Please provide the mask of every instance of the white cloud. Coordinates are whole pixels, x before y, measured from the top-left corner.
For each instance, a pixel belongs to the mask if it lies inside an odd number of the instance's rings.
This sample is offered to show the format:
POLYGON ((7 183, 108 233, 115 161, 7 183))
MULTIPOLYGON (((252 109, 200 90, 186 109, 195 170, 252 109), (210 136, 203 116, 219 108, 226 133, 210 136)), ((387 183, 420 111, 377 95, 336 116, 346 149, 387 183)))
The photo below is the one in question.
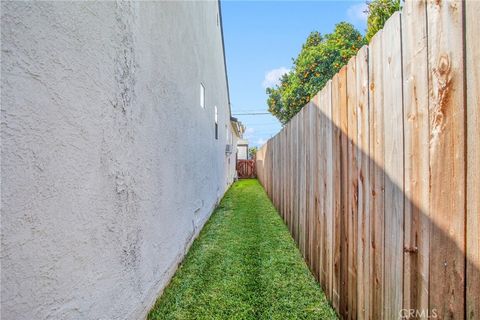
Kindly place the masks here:
POLYGON ((267 142, 267 139, 261 138, 260 137, 257 141, 257 145, 261 146, 267 142))
POLYGON ((275 69, 271 70, 266 73, 265 72, 265 77, 262 84, 264 88, 273 87, 271 86, 277 85, 280 83, 280 79, 282 75, 289 72, 290 70, 284 67, 282 67, 275 69))
POLYGON ((348 16, 352 21, 357 22, 366 22, 369 15, 365 12, 368 8, 366 3, 362 2, 363 3, 358 3, 353 5, 348 8, 347 13, 348 16))
POLYGON ((244 138, 248 140, 248 139, 252 138, 254 133, 255 133, 255 129, 251 127, 247 127, 244 133, 244 138))

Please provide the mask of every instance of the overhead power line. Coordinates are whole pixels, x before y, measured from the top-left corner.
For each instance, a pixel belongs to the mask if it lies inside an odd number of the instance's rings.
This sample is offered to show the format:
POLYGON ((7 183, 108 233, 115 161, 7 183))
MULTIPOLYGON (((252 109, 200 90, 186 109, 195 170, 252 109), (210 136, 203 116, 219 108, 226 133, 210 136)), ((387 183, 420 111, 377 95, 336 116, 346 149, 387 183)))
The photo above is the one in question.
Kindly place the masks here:
POLYGON ((234 116, 245 115, 268 115, 271 113, 267 112, 246 112, 244 113, 233 113, 234 116))

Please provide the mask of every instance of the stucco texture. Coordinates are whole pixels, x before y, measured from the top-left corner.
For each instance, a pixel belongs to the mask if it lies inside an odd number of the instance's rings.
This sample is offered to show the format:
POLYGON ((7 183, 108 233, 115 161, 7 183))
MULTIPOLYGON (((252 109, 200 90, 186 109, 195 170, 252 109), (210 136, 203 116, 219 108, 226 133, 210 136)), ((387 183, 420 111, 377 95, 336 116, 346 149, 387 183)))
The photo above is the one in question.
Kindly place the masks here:
POLYGON ((230 116, 217 2, 2 2, 1 38, 2 44, 1 81, 1 142, 1 319, 138 319, 143 317, 166 284, 194 238, 233 179, 234 165, 229 164, 225 149, 230 116), (200 108, 199 83, 206 87, 206 107, 200 108), (218 107, 219 127, 218 141, 214 135, 214 106, 218 107))

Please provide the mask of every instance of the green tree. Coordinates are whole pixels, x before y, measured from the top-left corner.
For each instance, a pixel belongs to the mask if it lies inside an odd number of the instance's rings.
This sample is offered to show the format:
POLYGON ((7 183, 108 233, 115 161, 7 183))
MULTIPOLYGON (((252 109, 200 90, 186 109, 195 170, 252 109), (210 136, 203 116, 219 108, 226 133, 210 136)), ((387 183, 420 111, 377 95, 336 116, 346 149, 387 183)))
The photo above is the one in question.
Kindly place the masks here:
POLYGON ((378 31, 383 28, 384 24, 393 13, 401 9, 401 5, 400 0, 374 0, 366 2, 368 7, 367 11, 368 15, 366 39, 368 43, 378 31))
POLYGON ((254 159, 255 156, 258 150, 258 148, 256 147, 251 147, 248 149, 249 159, 254 159))
POLYGON ((271 88, 267 88, 266 92, 268 96, 267 103, 269 107, 269 111, 284 124, 288 122, 317 92, 321 90, 328 80, 332 78, 365 43, 365 41, 361 34, 350 23, 342 22, 335 26, 334 32, 323 37, 319 32, 312 32, 308 37, 302 48, 300 53, 297 58, 293 60, 293 67, 290 72, 282 76, 280 80, 280 84, 271 88))

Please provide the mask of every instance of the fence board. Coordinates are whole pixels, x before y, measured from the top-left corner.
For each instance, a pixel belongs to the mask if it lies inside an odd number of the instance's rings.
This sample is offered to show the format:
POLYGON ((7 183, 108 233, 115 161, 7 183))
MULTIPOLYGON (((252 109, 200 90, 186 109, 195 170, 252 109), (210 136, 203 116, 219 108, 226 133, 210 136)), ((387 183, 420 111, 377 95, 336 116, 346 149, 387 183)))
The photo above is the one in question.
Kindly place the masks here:
POLYGON ((371 285, 370 290, 371 303, 370 314, 372 319, 383 319, 384 287, 384 178, 384 128, 383 89, 384 85, 383 80, 383 32, 381 29, 373 38, 370 44, 369 55, 369 81, 370 99, 369 103, 370 121, 369 135, 370 143, 371 163, 370 177, 371 199, 370 203, 371 209, 371 217, 370 221, 371 239, 370 249, 371 253, 370 266, 370 281, 371 285))
POLYGON ((357 228, 358 232, 357 243, 357 296, 358 302, 357 319, 366 319, 367 309, 369 309, 369 284, 368 272, 369 250, 369 217, 368 213, 370 209, 369 194, 369 127, 369 101, 368 78, 368 47, 364 46, 359 50, 356 60, 356 92, 357 102, 356 106, 357 126, 356 165, 358 169, 357 175, 358 191, 358 207, 357 228))
POLYGON ((305 125, 306 109, 304 108, 300 111, 301 117, 301 123, 302 131, 300 143, 302 148, 301 161, 301 196, 300 211, 302 219, 301 220, 301 229, 300 233, 301 235, 302 253, 305 258, 306 246, 306 186, 306 173, 305 169, 306 163, 306 143, 305 136, 306 136, 304 123, 305 125))
POLYGON ((309 217, 307 221, 310 233, 310 241, 312 241, 309 247, 309 253, 311 257, 310 264, 310 268, 317 281, 320 281, 319 274, 319 266, 318 262, 319 256, 319 246, 318 242, 319 238, 318 231, 318 205, 317 201, 318 195, 318 187, 317 183, 318 171, 318 159, 317 144, 318 140, 317 133, 318 121, 317 117, 318 103, 318 92, 317 95, 310 100, 309 107, 309 112, 308 117, 310 141, 309 148, 310 158, 309 156, 310 166, 310 173, 308 178, 308 182, 310 187, 310 195, 311 197, 308 202, 309 208, 309 217))
POLYGON ((346 98, 344 93, 345 81, 345 73, 341 72, 332 78, 332 117, 333 125, 332 148, 333 170, 333 231, 333 258, 332 293, 332 304, 338 314, 340 311, 340 293, 342 288, 340 271, 341 261, 341 244, 342 236, 341 229, 342 201, 342 194, 341 190, 342 180, 342 167, 341 148, 342 142, 341 119, 341 113, 342 103, 345 104, 346 98))
POLYGON ((298 245, 297 231, 298 211, 298 203, 297 199, 298 195, 298 169, 297 171, 298 165, 298 153, 299 153, 297 140, 298 134, 298 117, 296 116, 291 120, 292 126, 292 161, 293 159, 292 166, 292 192, 293 190, 292 197, 292 236, 298 245))
POLYGON ((310 180, 309 185, 310 185, 309 202, 309 215, 310 237, 311 244, 310 245, 310 268, 315 275, 316 256, 317 258, 316 249, 317 245, 316 226, 315 219, 316 221, 316 210, 315 212, 316 204, 316 175, 317 161, 316 154, 317 156, 316 124, 316 110, 315 99, 312 99, 310 106, 309 120, 310 142, 309 148, 310 158, 310 172, 309 176, 310 180))
POLYGON ((429 264, 429 232, 430 228, 429 215, 429 152, 428 81, 427 30, 425 1, 407 1, 404 6, 402 14, 402 50, 404 83, 403 87, 404 103, 404 109, 405 173, 405 226, 404 243, 406 250, 404 257, 404 285, 403 306, 407 309, 414 309, 428 312, 429 264))
POLYGON ((287 135, 288 140, 286 149, 288 150, 287 155, 287 175, 286 179, 287 183, 287 208, 288 212, 286 222, 291 234, 292 230, 291 228, 292 224, 292 216, 293 212, 292 203, 292 198, 294 193, 292 180, 293 174, 293 164, 292 153, 293 147, 291 143, 292 139, 293 131, 291 121, 286 125, 287 135))
POLYGON ((357 121, 356 72, 356 57, 352 57, 347 65, 347 107, 348 129, 347 135, 348 139, 348 167, 349 165, 347 192, 348 194, 347 213, 348 219, 348 264, 348 307, 346 319, 354 319, 357 315, 357 241, 358 237, 357 233, 358 227, 357 223, 358 209, 358 171, 356 158, 357 134, 357 121))
POLYGON ((466 276, 467 280, 466 300, 467 316, 468 319, 480 319, 480 314, 480 207, 480 138, 480 95, 480 70, 478 66, 480 59, 480 43, 478 40, 480 33, 480 21, 478 18, 478 12, 480 12, 480 1, 469 0, 465 2, 466 8, 466 39, 467 44, 466 61, 467 101, 467 199, 467 238, 467 272, 466 276))
POLYGON ((286 132, 285 126, 281 131, 279 135, 280 137, 280 141, 278 146, 280 150, 279 149, 280 155, 280 178, 279 176, 280 189, 281 215, 284 222, 286 218, 286 194, 285 190, 287 186, 285 182, 286 172, 286 153, 284 148, 286 139, 285 140, 286 132))
POLYGON ((385 181, 385 282, 385 301, 384 305, 385 311, 384 317, 390 319, 398 317, 403 302, 402 291, 403 281, 402 277, 403 271, 403 246, 404 212, 403 176, 404 172, 403 153, 403 117, 402 94, 402 78, 401 59, 395 59, 401 51, 400 24, 400 13, 396 12, 386 23, 383 30, 384 41, 383 50, 383 78, 384 86, 383 90, 384 120, 385 131, 384 140, 385 163, 384 168, 385 173, 388 177, 385 181))
POLYGON ((319 105, 321 100, 319 91, 314 98, 313 118, 315 119, 314 132, 315 147, 314 154, 315 161, 314 168, 314 186, 313 184, 314 192, 314 219, 312 223, 314 224, 314 233, 315 245, 313 250, 314 252, 314 263, 312 267, 315 271, 314 274, 320 283, 321 256, 320 251, 321 236, 320 211, 320 186, 319 182, 320 162, 319 162, 321 151, 320 138, 321 128, 320 124, 321 122, 320 113, 320 109, 319 105))
POLYGON ((343 83, 343 87, 339 86, 340 118, 341 143, 340 147, 341 159, 341 199, 340 234, 341 232, 340 275, 341 289, 340 293, 339 306, 340 314, 345 317, 348 313, 348 262, 348 228, 349 224, 348 203, 349 196, 348 191, 349 166, 348 147, 348 116, 347 93, 347 67, 345 66, 339 71, 339 80, 343 83))
POLYGON ((429 2, 427 6, 428 28, 429 83, 430 149, 430 207, 432 226, 431 234, 430 273, 430 309, 437 309, 439 318, 452 318, 456 315, 463 315, 465 310, 464 300, 465 262, 464 264, 465 232, 465 142, 464 130, 465 120, 463 61, 463 50, 453 50, 453 48, 463 48, 463 8, 462 1, 429 2), (446 193, 446 188, 452 191, 446 193))
POLYGON ((326 199, 325 206, 327 219, 326 224, 326 244, 327 252, 326 256, 327 262, 326 278, 327 286, 326 284, 327 290, 326 294, 328 299, 332 301, 333 261, 333 229, 334 207, 333 200, 334 202, 333 187, 333 176, 334 172, 333 167, 333 139, 332 100, 331 81, 330 79, 324 87, 325 95, 326 128, 326 134, 324 138, 326 142, 327 149, 325 150, 326 158, 326 167, 325 178, 326 188, 326 199))
POLYGON ((311 154, 311 144, 312 138, 310 135, 310 126, 311 118, 310 120, 311 101, 304 108, 305 112, 304 117, 304 131, 305 150, 306 148, 305 157, 305 179, 306 177, 305 186, 305 227, 305 260, 309 265, 310 261, 311 246, 310 248, 311 240, 311 225, 310 223, 311 219, 310 215, 311 211, 310 209, 311 182, 311 160, 310 162, 311 154))
POLYGON ((326 146, 325 135, 326 129, 325 124, 326 124, 324 112, 325 102, 325 94, 324 90, 320 90, 318 97, 318 105, 317 112, 318 126, 317 130, 318 152, 317 165, 318 163, 317 172, 317 184, 318 192, 317 196, 318 206, 318 217, 317 215, 318 223, 319 251, 318 269, 319 271, 319 281, 323 289, 326 290, 326 233, 326 227, 325 200, 326 188, 324 180, 325 178, 326 164, 325 155, 326 146))

